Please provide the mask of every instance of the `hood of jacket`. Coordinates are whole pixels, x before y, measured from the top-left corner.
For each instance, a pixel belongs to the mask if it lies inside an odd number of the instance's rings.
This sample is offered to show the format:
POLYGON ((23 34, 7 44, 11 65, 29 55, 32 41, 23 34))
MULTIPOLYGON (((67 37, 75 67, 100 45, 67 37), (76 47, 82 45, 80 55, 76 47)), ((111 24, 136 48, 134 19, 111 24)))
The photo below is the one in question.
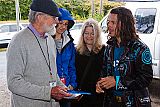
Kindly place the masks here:
POLYGON ((72 38, 68 36, 68 31, 66 30, 62 35, 63 39, 61 40, 63 40, 63 44, 62 49, 69 43, 74 41, 73 40, 72 38))
POLYGON ((61 15, 59 18, 59 21, 66 20, 68 20, 69 21, 67 29, 68 29, 69 31, 70 27, 71 29, 74 24, 75 23, 73 18, 69 12, 69 11, 63 8, 59 8, 59 13, 60 11, 61 15))

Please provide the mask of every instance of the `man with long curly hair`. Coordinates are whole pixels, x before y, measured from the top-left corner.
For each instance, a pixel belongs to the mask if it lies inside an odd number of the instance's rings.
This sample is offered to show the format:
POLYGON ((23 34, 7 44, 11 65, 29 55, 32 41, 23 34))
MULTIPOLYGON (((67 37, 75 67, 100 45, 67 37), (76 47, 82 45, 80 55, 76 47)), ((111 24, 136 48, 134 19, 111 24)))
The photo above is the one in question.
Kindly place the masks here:
POLYGON ((129 9, 122 7, 118 7, 111 10, 107 21, 108 31, 108 35, 110 38, 107 42, 107 46, 105 50, 104 60, 102 73, 103 75, 101 79, 97 82, 96 87, 96 91, 99 93, 104 93, 106 97, 105 97, 103 106, 108 107, 149 107, 151 106, 149 94, 148 90, 147 86, 148 87, 152 80, 153 75, 152 64, 152 59, 150 51, 147 45, 146 45, 140 40, 138 35, 136 34, 135 23, 134 17, 129 9), (137 93, 140 100, 136 99, 137 93))

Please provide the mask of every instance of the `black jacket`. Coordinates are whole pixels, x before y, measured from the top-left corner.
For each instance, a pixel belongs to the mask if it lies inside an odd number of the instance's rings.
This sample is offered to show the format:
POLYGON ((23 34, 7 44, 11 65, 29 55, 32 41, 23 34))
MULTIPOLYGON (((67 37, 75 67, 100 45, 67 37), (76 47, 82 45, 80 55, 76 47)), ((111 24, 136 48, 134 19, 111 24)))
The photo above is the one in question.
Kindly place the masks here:
POLYGON ((82 55, 78 53, 76 55, 76 63, 77 79, 77 86, 79 89, 80 87, 82 91, 86 91, 92 93, 92 95, 88 96, 83 96, 79 103, 75 106, 78 107, 100 107, 102 105, 103 99, 103 94, 97 94, 96 91, 96 84, 100 76, 100 75, 102 68, 103 57, 105 46, 103 46, 101 50, 98 54, 91 53, 90 55, 82 55), (84 74, 85 69, 90 59, 90 57, 92 57, 91 62, 91 63, 88 70, 87 69, 87 73, 84 78, 82 82, 82 78, 84 74))
MULTIPOLYGON (((152 59, 151 54, 149 49, 145 44, 138 40, 133 40, 129 42, 128 43, 125 47, 124 45, 124 51, 122 55, 120 57, 118 65, 117 64, 119 75, 120 73, 120 79, 118 83, 116 84, 117 86, 117 90, 116 87, 115 87, 107 91, 113 92, 117 91, 124 92, 124 93, 128 91, 134 92, 136 90, 140 90, 145 88, 148 87, 152 80, 153 76, 152 63, 152 59)), ((103 68, 102 72, 104 77, 109 76, 114 76, 116 81, 116 76, 114 72, 114 60, 113 62, 114 56, 114 48, 117 46, 115 41, 109 41, 107 46, 105 50, 105 54, 104 59, 103 68)), ((113 96, 113 93, 112 94, 113 96)))

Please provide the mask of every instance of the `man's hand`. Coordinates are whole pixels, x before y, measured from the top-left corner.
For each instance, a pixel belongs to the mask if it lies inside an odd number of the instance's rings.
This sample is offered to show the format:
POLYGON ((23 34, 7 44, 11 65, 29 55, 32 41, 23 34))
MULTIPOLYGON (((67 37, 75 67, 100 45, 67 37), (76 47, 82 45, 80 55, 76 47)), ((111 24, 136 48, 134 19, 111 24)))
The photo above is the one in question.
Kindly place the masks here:
POLYGON ((100 86, 98 82, 97 81, 96 88, 96 92, 99 93, 104 93, 104 91, 100 86))
POLYGON ((73 95, 68 93, 67 92, 67 88, 65 88, 60 86, 56 86, 52 88, 51 91, 51 97, 57 100, 60 100, 65 97, 69 97, 73 95))
POLYGON ((102 78, 97 82, 98 86, 100 87, 99 89, 98 87, 96 88, 100 90, 101 87, 101 89, 108 89, 114 87, 115 87, 116 83, 115 78, 114 80, 114 76, 107 76, 109 77, 102 78))

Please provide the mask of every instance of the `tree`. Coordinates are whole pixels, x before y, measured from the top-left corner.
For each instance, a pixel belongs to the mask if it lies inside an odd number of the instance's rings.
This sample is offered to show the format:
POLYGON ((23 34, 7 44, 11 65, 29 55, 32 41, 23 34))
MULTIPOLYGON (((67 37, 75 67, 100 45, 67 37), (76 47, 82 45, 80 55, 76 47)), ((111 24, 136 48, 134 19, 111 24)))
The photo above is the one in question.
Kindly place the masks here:
POLYGON ((102 15, 103 5, 103 0, 100 0, 100 12, 99 10, 100 15, 102 15))
POLYGON ((95 9, 94 4, 94 0, 91 0, 91 15, 93 18, 95 9))

